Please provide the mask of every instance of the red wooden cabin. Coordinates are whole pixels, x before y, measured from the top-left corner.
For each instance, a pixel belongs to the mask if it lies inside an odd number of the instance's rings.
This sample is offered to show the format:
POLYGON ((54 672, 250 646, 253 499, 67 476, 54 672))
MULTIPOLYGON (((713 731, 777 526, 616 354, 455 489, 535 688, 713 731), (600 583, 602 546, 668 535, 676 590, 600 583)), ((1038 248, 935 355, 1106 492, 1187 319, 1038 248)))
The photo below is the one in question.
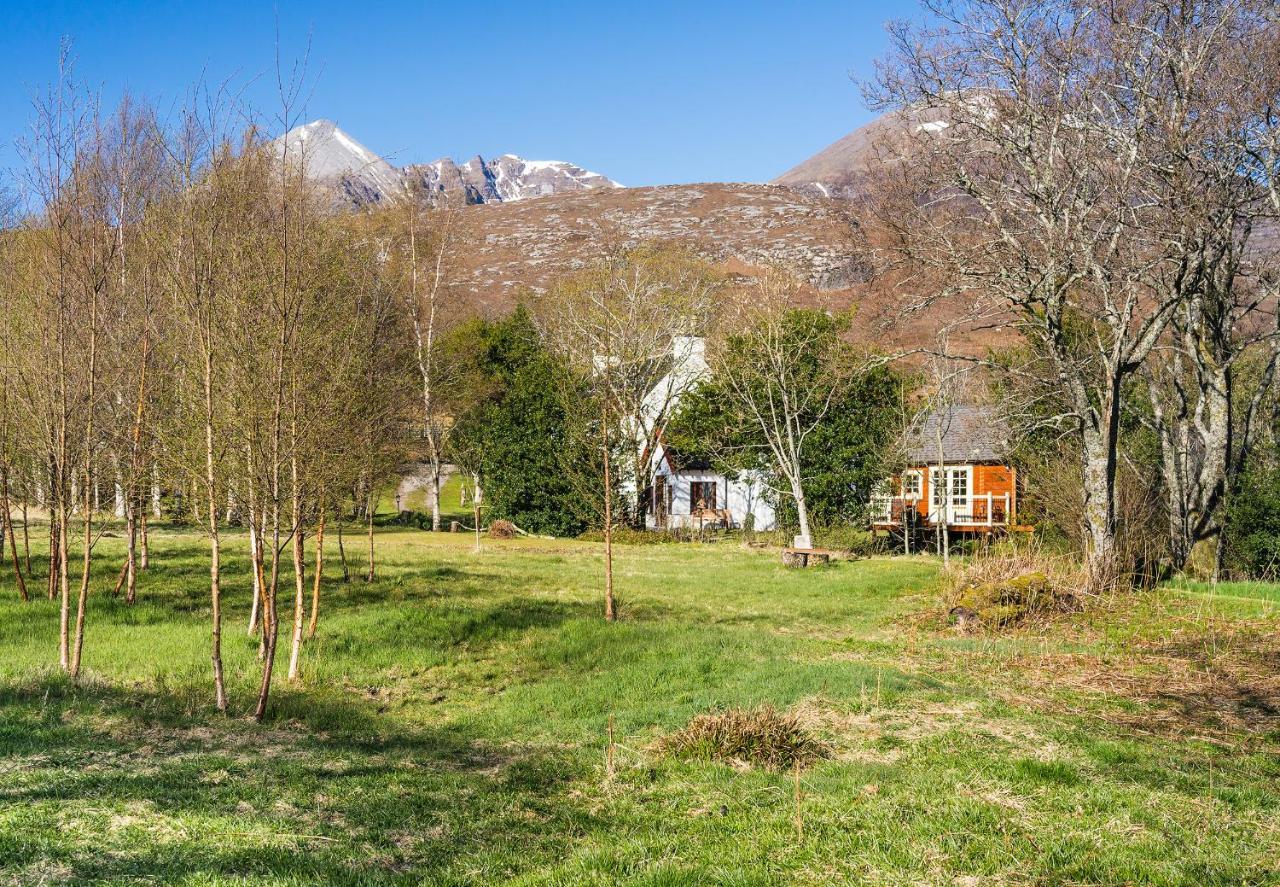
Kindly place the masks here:
POLYGON ((1016 468, 1007 462, 1007 429, 994 409, 986 406, 956 405, 924 415, 909 431, 903 444, 908 468, 881 484, 871 496, 873 530, 901 532, 905 523, 914 528, 932 528, 945 521, 949 531, 961 533, 990 533, 1007 531, 1016 525, 1018 478, 1016 468))

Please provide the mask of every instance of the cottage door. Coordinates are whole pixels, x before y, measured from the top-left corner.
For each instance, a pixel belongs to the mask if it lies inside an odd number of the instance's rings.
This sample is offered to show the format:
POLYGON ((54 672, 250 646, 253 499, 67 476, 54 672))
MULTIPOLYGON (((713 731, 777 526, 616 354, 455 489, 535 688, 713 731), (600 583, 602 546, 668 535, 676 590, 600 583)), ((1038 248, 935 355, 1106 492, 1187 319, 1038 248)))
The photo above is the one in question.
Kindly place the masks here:
POLYGON ((659 529, 666 529, 670 505, 670 488, 667 483, 666 475, 659 475, 655 478, 653 508, 655 527, 659 529))

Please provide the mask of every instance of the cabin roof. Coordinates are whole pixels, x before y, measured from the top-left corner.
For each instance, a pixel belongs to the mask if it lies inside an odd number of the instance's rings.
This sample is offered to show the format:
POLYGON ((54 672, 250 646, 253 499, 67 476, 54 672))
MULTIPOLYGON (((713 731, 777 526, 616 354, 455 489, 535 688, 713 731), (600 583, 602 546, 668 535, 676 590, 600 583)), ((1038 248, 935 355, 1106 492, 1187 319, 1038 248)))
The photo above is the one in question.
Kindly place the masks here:
POLYGON ((1006 458, 1009 437, 1007 425, 994 407, 987 406, 956 404, 922 415, 912 426, 906 434, 905 453, 909 462, 918 465, 937 463, 939 456, 937 437, 939 429, 942 434, 943 462, 951 463, 1001 462, 1006 458))

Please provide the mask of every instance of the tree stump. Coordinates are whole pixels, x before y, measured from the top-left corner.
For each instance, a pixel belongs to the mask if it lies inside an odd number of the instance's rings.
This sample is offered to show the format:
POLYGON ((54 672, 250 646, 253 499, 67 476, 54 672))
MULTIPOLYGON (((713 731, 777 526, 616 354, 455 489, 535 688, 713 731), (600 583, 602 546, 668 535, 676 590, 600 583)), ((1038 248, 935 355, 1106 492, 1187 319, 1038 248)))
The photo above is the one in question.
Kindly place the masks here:
POLYGON ((793 568, 802 568, 830 564, 831 551, 818 549, 793 547, 782 549, 782 562, 785 566, 793 568))
POLYGON ((783 549, 782 554, 782 562, 784 566, 794 568, 802 568, 807 566, 808 556, 806 552, 794 549, 783 549))
POLYGON ((450 521, 449 530, 452 533, 458 533, 462 531, 462 526, 460 522, 456 520, 450 521))

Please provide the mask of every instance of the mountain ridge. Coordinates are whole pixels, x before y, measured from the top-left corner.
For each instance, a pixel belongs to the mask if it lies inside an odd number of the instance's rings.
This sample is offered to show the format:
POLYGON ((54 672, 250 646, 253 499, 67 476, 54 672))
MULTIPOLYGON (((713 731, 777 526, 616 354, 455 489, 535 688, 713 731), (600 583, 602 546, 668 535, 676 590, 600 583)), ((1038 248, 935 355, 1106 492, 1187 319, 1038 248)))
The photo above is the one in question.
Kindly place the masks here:
POLYGON ((334 186, 340 201, 357 207, 389 201, 408 191, 419 189, 436 194, 458 194, 469 204, 510 202, 569 191, 624 187, 614 180, 564 160, 529 160, 510 153, 486 161, 479 153, 460 166, 450 158, 440 158, 429 163, 413 163, 398 168, 345 132, 332 120, 320 119, 297 126, 271 142, 279 155, 304 159, 308 177, 334 186))

